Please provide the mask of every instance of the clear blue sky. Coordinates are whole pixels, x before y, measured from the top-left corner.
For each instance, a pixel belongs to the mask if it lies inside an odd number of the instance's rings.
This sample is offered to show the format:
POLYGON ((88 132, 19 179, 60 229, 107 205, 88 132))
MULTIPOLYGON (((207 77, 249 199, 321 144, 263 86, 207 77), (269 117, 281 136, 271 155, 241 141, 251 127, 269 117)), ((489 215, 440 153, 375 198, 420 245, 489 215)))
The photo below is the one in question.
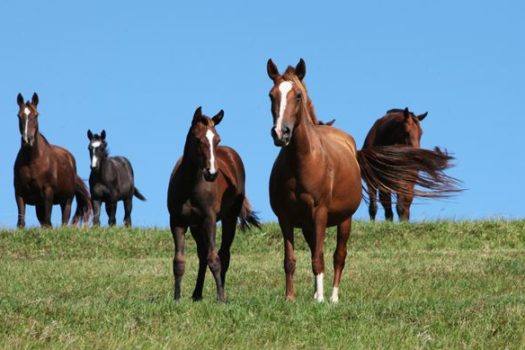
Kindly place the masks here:
MULTIPOLYGON (((306 83, 320 119, 338 118, 335 125, 353 135, 360 147, 372 123, 388 109, 407 106, 417 113, 430 111, 424 123, 423 147, 444 146, 457 157, 457 166, 449 173, 463 180, 468 191, 449 201, 420 201, 411 209, 414 220, 448 219, 521 218, 525 213, 524 159, 522 143, 525 121, 525 44, 525 2, 519 1, 413 1, 336 2, 278 1, 251 2, 207 1, 192 2, 158 1, 22 1, 3 1, 0 5, 0 113, 2 120, 0 190, 0 227, 14 227, 16 220, 12 168, 19 146, 16 96, 19 91, 28 99, 35 90, 40 96, 40 130, 51 142, 68 148, 75 156, 81 178, 90 177, 86 130, 106 129, 112 154, 128 156, 135 168, 136 184, 149 200, 144 203, 135 200, 133 218, 135 225, 167 227, 166 191, 169 175, 181 152, 193 112, 199 104, 209 116, 224 108, 226 117, 218 128, 223 144, 233 146, 243 158, 247 172, 247 191, 252 204, 266 222, 276 220, 269 206, 268 179, 277 151, 270 136, 271 118, 268 94, 271 83, 266 74, 266 60, 271 57, 281 70, 303 57, 307 65, 306 83)), ((28 207, 27 224, 37 224, 34 208, 28 207)), ((366 204, 362 203, 356 218, 367 218, 366 204)), ((58 225, 59 207, 54 207, 54 223, 58 225)), ((118 220, 121 224, 123 210, 119 207, 118 220)))

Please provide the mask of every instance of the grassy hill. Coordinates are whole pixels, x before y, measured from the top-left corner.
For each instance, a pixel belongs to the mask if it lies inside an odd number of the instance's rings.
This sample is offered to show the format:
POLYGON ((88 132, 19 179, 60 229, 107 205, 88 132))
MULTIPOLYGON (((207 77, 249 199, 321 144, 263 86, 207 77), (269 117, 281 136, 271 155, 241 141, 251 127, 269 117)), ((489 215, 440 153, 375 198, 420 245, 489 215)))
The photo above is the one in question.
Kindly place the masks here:
MULTIPOLYGON (((313 284, 309 252, 300 233, 296 234, 297 267, 296 278, 297 302, 285 302, 282 241, 277 224, 268 224, 261 230, 238 234, 233 246, 232 261, 226 287, 228 304, 218 304, 215 300, 215 287, 209 270, 206 277, 204 301, 195 303, 190 299, 196 277, 197 261, 194 240, 187 234, 187 262, 183 285, 183 300, 176 305, 172 300, 173 278, 171 268, 173 245, 170 232, 165 229, 75 229, 12 231, 0 230, 0 348, 64 347, 69 348, 257 348, 468 348, 525 348, 525 221, 480 221, 476 222, 435 222, 412 224, 396 224, 355 222, 349 245, 349 254, 342 282, 339 305, 313 302, 313 284)), ((325 291, 327 298, 331 291, 332 255, 335 244, 334 230, 327 235, 325 255, 326 269, 325 291)))

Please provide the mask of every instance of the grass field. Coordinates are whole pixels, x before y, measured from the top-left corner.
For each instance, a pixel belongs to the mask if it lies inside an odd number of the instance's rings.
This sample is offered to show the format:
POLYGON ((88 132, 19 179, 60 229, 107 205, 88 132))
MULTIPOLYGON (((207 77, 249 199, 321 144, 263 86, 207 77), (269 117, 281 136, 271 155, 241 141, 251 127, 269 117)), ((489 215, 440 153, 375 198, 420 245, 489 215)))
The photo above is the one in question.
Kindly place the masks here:
MULTIPOLYGON (((355 223, 349 246, 349 254, 342 282, 339 304, 318 304, 312 301, 313 285, 309 254, 301 234, 297 233, 296 303, 285 302, 282 242, 278 227, 271 224, 258 231, 239 233, 233 245, 232 260, 226 288, 228 303, 220 304, 215 301, 215 288, 211 274, 207 273, 204 302, 193 302, 190 297, 195 283, 197 262, 194 242, 188 233, 186 273, 183 280, 183 300, 176 305, 172 300, 172 278, 171 265, 173 246, 170 231, 163 229, 30 230, 0 232, 0 348, 251 348, 416 348, 514 349, 525 348, 525 221, 481 221, 477 222, 434 222, 413 224, 355 223)), ((329 231, 326 242, 326 297, 331 291, 332 264, 331 259, 335 242, 334 231, 329 231)))

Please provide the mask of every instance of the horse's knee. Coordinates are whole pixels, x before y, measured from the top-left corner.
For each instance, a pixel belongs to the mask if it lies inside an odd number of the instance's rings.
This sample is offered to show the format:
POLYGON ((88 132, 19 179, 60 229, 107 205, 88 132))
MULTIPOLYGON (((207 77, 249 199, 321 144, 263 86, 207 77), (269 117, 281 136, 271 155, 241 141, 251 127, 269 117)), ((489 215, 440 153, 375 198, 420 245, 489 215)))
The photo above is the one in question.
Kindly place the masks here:
POLYGON ((214 274, 220 272, 221 268, 221 263, 219 257, 217 253, 210 253, 207 258, 207 262, 210 269, 214 274))
POLYGON ((345 249, 341 251, 336 250, 335 254, 334 252, 333 258, 334 266, 338 266, 344 268, 347 255, 347 250, 345 249))
POLYGON ((285 273, 289 274, 293 274, 295 272, 296 260, 297 259, 294 258, 290 259, 285 259, 284 262, 284 267, 285 273))
POLYGON ((312 262, 312 269, 314 274, 317 275, 324 272, 324 256, 322 253, 318 255, 313 257, 312 262))
POLYGON ((180 254, 176 254, 173 260, 173 271, 175 276, 181 276, 184 274, 185 268, 185 259, 184 255, 180 254))

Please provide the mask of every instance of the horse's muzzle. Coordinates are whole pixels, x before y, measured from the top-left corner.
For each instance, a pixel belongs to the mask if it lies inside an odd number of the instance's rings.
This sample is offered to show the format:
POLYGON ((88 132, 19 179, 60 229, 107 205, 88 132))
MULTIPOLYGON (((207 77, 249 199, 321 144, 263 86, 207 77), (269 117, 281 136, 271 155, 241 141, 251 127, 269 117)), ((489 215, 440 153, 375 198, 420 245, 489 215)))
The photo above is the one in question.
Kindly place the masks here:
POLYGON ((275 127, 274 126, 271 130, 271 134, 274 141, 275 146, 282 147, 283 147, 287 146, 290 142, 292 134, 292 130, 288 127, 286 126, 282 128, 280 132, 279 133, 275 127))
POLYGON ((205 169, 204 172, 204 177, 206 181, 210 181, 210 182, 215 180, 216 179, 218 175, 218 171, 217 170, 214 174, 210 173, 209 169, 205 169))
POLYGON ((34 144, 35 138, 34 136, 30 136, 26 138, 24 137, 22 137, 22 146, 27 147, 32 147, 34 144))

